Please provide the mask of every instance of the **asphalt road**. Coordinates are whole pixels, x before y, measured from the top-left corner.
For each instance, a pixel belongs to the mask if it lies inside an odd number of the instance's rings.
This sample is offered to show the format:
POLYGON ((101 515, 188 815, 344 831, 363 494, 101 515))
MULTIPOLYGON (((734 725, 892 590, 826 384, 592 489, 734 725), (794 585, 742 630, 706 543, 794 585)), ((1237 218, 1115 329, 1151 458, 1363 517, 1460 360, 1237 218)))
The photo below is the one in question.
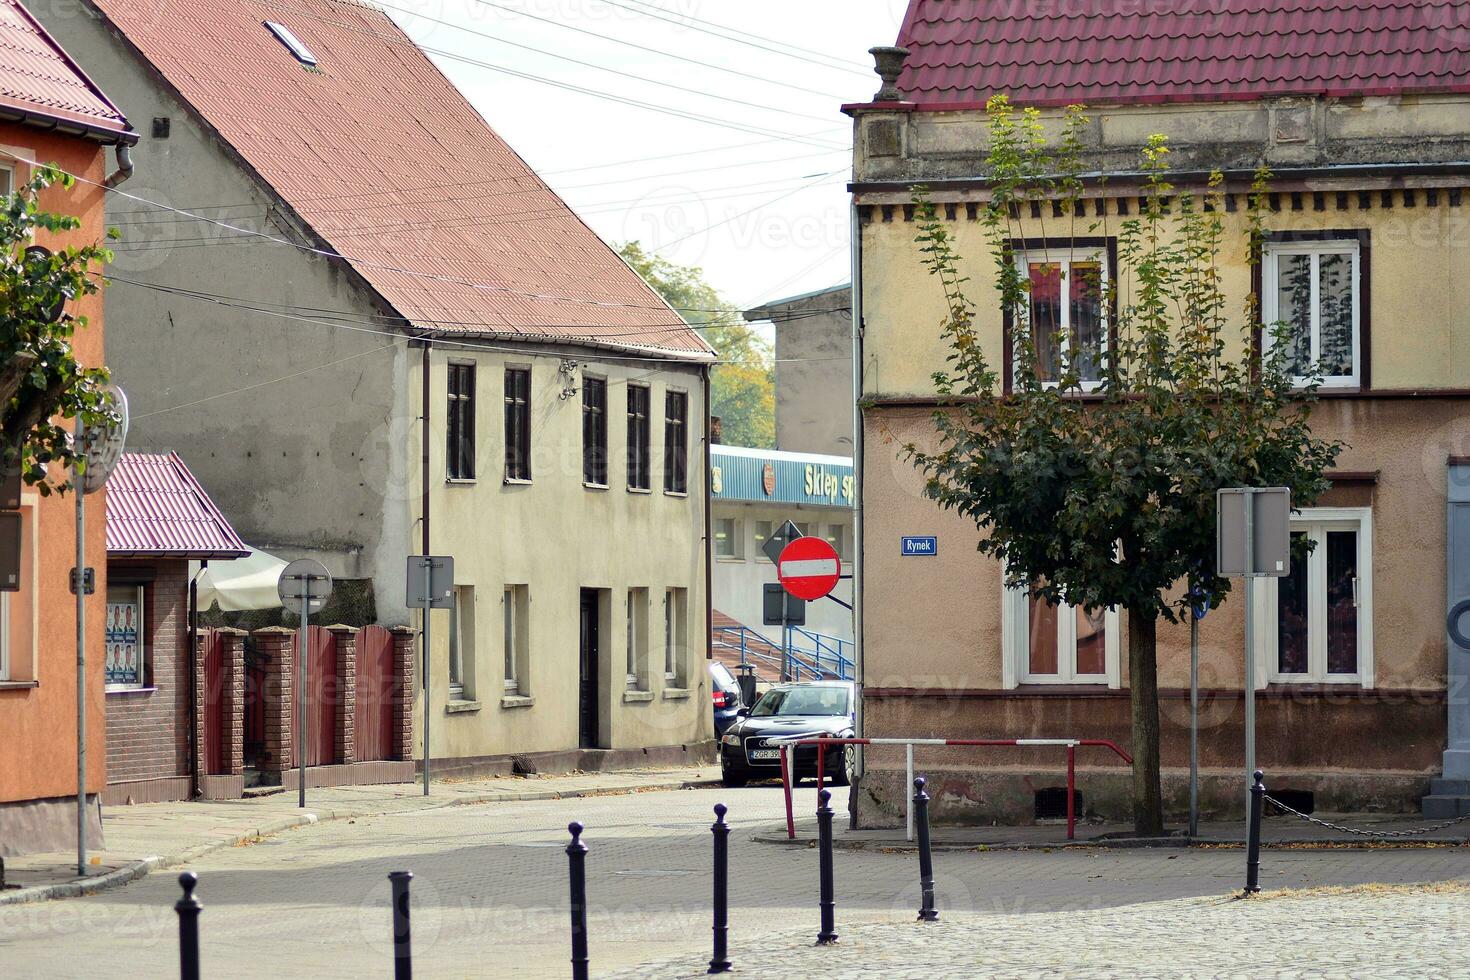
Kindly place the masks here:
MULTIPOLYGON (((713 803, 728 802, 732 827, 732 959, 753 966, 762 953, 762 937, 816 925, 816 850, 754 843, 750 836, 782 819, 780 789, 768 787, 667 791, 568 800, 488 804, 324 824, 208 855, 189 868, 198 873, 205 977, 380 977, 390 975, 389 870, 413 870, 413 960, 417 977, 558 977, 568 975, 566 823, 574 818, 587 824, 590 936, 594 973, 707 950, 709 940, 710 828, 713 803)), ((1051 852, 943 852, 934 856, 940 909, 983 914, 1060 915, 1174 898, 1224 895, 1239 886, 1244 864, 1240 850, 1086 850, 1051 852)), ((0 977, 169 977, 177 973, 175 868, 98 897, 0 908, 0 977)), ((1409 850, 1267 852, 1262 877, 1267 888, 1356 883, 1470 880, 1470 848, 1409 850)), ((914 854, 838 850, 836 868, 839 925, 911 920, 919 898, 914 854)), ((814 790, 802 787, 797 804, 804 812, 815 808, 814 790)))

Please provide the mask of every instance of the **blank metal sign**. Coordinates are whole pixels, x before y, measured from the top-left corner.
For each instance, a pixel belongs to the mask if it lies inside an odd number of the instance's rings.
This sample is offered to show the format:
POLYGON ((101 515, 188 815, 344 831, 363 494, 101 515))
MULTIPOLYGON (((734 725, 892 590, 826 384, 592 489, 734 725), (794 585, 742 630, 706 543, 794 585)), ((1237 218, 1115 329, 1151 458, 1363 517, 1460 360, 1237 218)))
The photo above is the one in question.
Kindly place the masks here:
POLYGON ((1249 574, 1277 577, 1290 575, 1290 490, 1284 487, 1266 488, 1223 488, 1217 491, 1217 574, 1224 577, 1241 577, 1249 574), (1254 569, 1245 568, 1245 509, 1249 501, 1252 505, 1252 516, 1254 547, 1254 569))

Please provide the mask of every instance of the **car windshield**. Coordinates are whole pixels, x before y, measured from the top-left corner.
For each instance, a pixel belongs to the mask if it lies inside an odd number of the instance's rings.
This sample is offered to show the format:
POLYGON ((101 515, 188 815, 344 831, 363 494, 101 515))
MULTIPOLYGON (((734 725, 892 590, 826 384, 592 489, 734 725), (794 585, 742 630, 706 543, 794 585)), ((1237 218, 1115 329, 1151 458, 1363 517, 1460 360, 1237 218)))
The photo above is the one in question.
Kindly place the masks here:
POLYGON ((833 716, 848 714, 849 692, 845 687, 828 687, 802 687, 780 688, 768 691, 759 701, 751 713, 756 717, 779 716, 833 716))

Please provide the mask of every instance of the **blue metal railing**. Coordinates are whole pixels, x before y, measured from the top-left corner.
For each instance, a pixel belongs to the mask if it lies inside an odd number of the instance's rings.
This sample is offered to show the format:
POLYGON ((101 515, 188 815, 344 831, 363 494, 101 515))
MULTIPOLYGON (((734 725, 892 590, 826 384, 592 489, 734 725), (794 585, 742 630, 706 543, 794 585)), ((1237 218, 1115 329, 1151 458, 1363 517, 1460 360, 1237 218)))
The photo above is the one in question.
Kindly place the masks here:
POLYGON ((814 632, 801 627, 786 627, 784 631, 785 643, 777 643, 745 625, 715 627, 715 644, 723 648, 738 651, 741 664, 762 664, 778 673, 781 678, 795 681, 832 679, 851 680, 854 676, 852 655, 854 645, 852 641, 814 632))

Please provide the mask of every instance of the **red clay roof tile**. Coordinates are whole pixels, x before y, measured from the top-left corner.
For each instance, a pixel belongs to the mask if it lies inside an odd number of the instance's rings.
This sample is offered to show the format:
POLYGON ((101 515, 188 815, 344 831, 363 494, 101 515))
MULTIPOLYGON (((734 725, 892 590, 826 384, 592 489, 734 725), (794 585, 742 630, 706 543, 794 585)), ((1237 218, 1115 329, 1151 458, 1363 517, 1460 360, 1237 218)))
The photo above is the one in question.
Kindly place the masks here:
POLYGON ((18 0, 0 0, 0 109, 82 126, 94 131, 132 135, 126 118, 88 78, 18 0))
POLYGON ((98 8, 277 193, 396 310, 419 327, 537 339, 580 340, 685 357, 709 358, 712 350, 564 204, 381 10, 348 0, 93 0, 98 8), (318 59, 315 68, 304 66, 263 24, 268 20, 284 24, 318 59))
POLYGON ((905 98, 923 106, 979 104, 1000 91, 1018 103, 1040 105, 1142 101, 1208 101, 1292 95, 1348 96, 1470 91, 1470 3, 1465 0, 1173 0, 1167 4, 1089 0, 1025 3, 991 0, 912 0, 897 42, 912 51, 898 85, 905 98))

